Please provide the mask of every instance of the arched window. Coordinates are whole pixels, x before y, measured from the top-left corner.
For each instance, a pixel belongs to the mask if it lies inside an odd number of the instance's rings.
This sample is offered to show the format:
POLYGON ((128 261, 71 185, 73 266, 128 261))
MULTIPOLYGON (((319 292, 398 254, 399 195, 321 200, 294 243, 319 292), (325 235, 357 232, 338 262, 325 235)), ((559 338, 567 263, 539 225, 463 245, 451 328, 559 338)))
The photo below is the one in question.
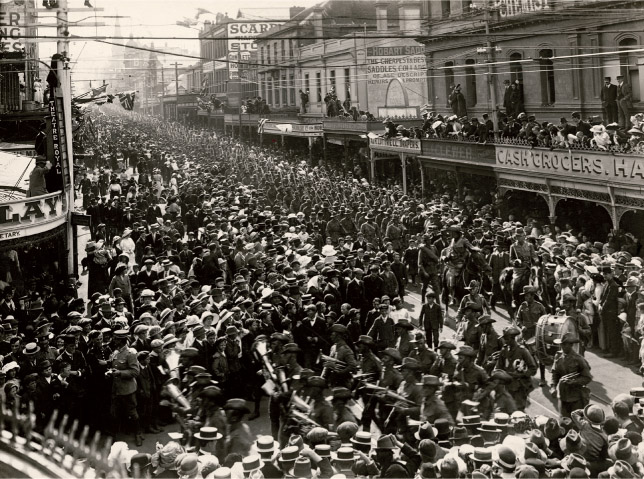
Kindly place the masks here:
POLYGON ((444 72, 445 78, 445 95, 446 103, 449 107, 449 97, 451 92, 454 85, 454 71, 452 67, 454 66, 454 62, 450 61, 445 63, 445 68, 444 72))
MULTIPOLYGON (((619 56, 620 58, 620 72, 624 77, 625 81, 630 84, 632 91, 633 101, 639 101, 641 97, 639 73, 638 60, 638 53, 626 52, 622 51, 619 56)), ((637 40, 630 38, 619 41, 619 50, 630 50, 639 48, 637 40)))
POLYGON ((469 59, 465 61, 466 65, 465 71, 466 93, 465 91, 466 99, 466 103, 468 107, 477 105, 477 95, 476 74, 474 66, 476 62, 474 59, 469 59))
MULTIPOLYGON (((510 74, 511 84, 518 80, 521 85, 523 85, 523 78, 522 63, 510 63, 510 74)), ((522 54, 514 52, 510 56, 510 61, 514 62, 522 60, 522 54)))
POLYGON ((553 61, 551 59, 553 56, 553 51, 550 49, 544 49, 539 51, 540 65, 541 95, 542 103, 544 105, 554 105, 556 97, 555 92, 555 78, 553 61))

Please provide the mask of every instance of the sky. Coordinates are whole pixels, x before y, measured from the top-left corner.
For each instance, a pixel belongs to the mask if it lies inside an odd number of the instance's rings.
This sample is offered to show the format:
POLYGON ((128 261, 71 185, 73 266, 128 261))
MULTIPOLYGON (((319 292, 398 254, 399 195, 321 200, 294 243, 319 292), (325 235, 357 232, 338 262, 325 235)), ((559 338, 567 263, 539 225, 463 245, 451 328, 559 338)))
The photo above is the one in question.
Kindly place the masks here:
MULTIPOLYGON (((87 25, 96 22, 105 23, 106 26, 70 27, 70 35, 105 36, 107 41, 118 41, 111 38, 114 34, 115 18, 101 18, 120 16, 119 20, 123 36, 148 37, 194 37, 196 40, 184 40, 162 39, 142 41, 149 44, 153 40, 156 49, 163 50, 165 44, 186 49, 196 56, 199 52, 198 31, 204 20, 214 20, 214 14, 220 12, 235 17, 239 8, 250 14, 256 14, 258 18, 270 18, 275 11, 279 12, 292 6, 310 7, 321 0, 130 0, 89 0, 94 7, 105 10, 101 12, 83 7, 84 0, 68 0, 69 9, 83 9, 69 14, 69 21, 87 25), (203 8, 213 13, 200 16, 198 25, 193 28, 187 28, 176 25, 176 21, 186 18, 194 18, 198 8, 203 8)), ((119 60, 112 55, 112 46, 93 41, 72 41, 70 45, 70 56, 72 63, 72 78, 81 89, 89 84, 86 80, 102 78, 111 71, 119 60)), ((41 59, 48 63, 52 54, 56 52, 56 42, 39 43, 39 54, 41 59)), ((40 13, 39 23, 46 24, 55 23, 55 11, 40 13)), ((183 59, 179 57, 170 57, 172 62, 195 63, 199 60, 183 59)), ((55 30, 51 28, 40 28, 39 35, 54 35, 55 30)))

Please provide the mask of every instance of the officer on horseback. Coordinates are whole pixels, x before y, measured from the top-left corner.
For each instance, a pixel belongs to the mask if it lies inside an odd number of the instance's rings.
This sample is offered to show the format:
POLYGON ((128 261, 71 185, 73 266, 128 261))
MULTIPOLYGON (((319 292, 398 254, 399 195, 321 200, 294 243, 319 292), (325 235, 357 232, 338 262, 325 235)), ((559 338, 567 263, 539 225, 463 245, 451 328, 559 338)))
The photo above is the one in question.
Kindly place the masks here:
POLYGON ((513 266, 512 294, 515 305, 519 305, 519 298, 524 285, 528 285, 530 278, 531 266, 538 263, 538 257, 533 244, 526 241, 524 229, 517 227, 515 231, 515 241, 510 248, 510 262, 513 266))
POLYGON ((463 234, 462 229, 460 225, 453 225, 448 228, 452 238, 450 244, 444 253, 444 258, 446 262, 447 269, 446 273, 447 275, 446 282, 449 289, 453 304, 456 304, 457 300, 453 293, 454 284, 453 281, 461 272, 465 263, 469 256, 470 252, 475 251, 480 251, 480 248, 474 247, 463 234))

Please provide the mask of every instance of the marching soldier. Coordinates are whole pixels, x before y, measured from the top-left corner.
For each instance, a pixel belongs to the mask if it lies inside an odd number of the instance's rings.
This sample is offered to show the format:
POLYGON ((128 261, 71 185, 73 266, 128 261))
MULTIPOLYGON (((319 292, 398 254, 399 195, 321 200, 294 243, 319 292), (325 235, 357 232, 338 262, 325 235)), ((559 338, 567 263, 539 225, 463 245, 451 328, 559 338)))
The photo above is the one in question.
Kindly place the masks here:
POLYGON ((454 425, 454 420, 442 399, 437 394, 441 386, 440 380, 437 376, 431 375, 423 375, 421 381, 417 385, 421 387, 423 397, 420 412, 420 419, 434 424, 437 419, 444 419, 448 421, 450 425, 454 425))
POLYGON ((325 379, 319 376, 313 376, 308 379, 308 383, 310 397, 313 401, 313 408, 310 417, 314 422, 330 431, 335 431, 335 420, 333 412, 333 408, 326 398, 323 393, 327 385, 325 379))
POLYGON ((577 327, 577 332, 580 345, 579 350, 579 354, 583 356, 585 351, 585 346, 592 334, 588 319, 585 314, 581 313, 581 311, 576 308, 576 297, 570 294, 565 294, 562 299, 562 302, 566 315, 572 318, 577 327))
POLYGON ((480 340, 476 364, 484 368, 488 374, 490 373, 493 368, 496 359, 495 353, 498 353, 501 349, 503 344, 498 334, 494 329, 492 324, 497 322, 488 315, 482 315, 479 319, 480 340))
POLYGON ((332 405, 333 409, 335 430, 338 426, 344 422, 351 422, 355 424, 358 422, 356 418, 347 406, 347 402, 352 398, 351 391, 344 387, 337 387, 332 390, 333 394, 332 405))
POLYGON ((550 391, 552 396, 559 399, 559 410, 563 417, 570 417, 571 412, 585 407, 589 401, 589 391, 586 386, 592 379, 588 362, 579 354, 573 350, 573 345, 581 341, 571 333, 565 333, 561 339, 554 340, 556 344, 560 344, 561 350, 556 353, 552 370, 552 385, 550 391))
POLYGON ((326 361, 323 367, 331 371, 329 382, 331 386, 340 386, 349 388, 352 382, 353 376, 357 370, 357 364, 353 350, 348 345, 346 341, 347 334, 347 330, 346 326, 339 324, 334 324, 330 329, 330 338, 333 344, 329 355, 337 361, 326 361))
POLYGON ((420 365, 422 374, 429 374, 432 367, 437 358, 437 354, 426 346, 425 338, 422 333, 418 332, 410 342, 413 347, 409 357, 417 360, 420 365))
POLYGON ((326 234, 326 238, 331 238, 333 244, 337 244, 338 239, 342 236, 344 231, 339 219, 340 213, 338 212, 333 212, 332 217, 328 222, 325 230, 326 234))
MULTIPOLYGON (((477 353, 474 349, 468 346, 462 346, 457 353, 458 359, 458 365, 452 379, 460 384, 460 397, 461 401, 466 399, 478 402, 482 417, 487 417, 491 411, 491 404, 490 393, 492 388, 487 374, 484 369, 474 363, 477 353)), ((469 412, 464 410, 462 411, 466 414, 469 412)))
MULTIPOLYGON (((523 289, 522 295, 524 300, 519 307, 516 314, 516 321, 517 325, 521 331, 523 340, 527 341, 535 336, 537 324, 540 317, 547 313, 544 305, 535 299, 536 295, 538 291, 536 287, 527 284, 523 289)), ((540 377, 540 386, 546 386, 545 375, 545 365, 539 363, 540 377)))
MULTIPOLYGON (((361 335, 356 345, 358 351, 360 355, 360 370, 365 382, 372 382, 380 379, 383 368, 383 363, 375 353, 376 349, 374 339, 366 335, 361 335)), ((364 404, 364 408, 361 419, 362 426, 365 431, 369 431, 371 423, 375 418, 375 412, 377 404, 374 395, 369 393, 365 389, 362 394, 364 404)))
POLYGON ((407 431, 407 418, 410 417, 414 419, 418 419, 422 397, 422 391, 418 383, 420 379, 419 373, 420 365, 415 359, 408 358, 404 358, 402 363, 401 370, 403 376, 403 380, 399 385, 396 393, 407 401, 397 400, 394 406, 394 411, 391 413, 395 415, 395 421, 385 422, 385 430, 394 425, 396 426, 395 432, 403 433, 407 431))
POLYGON ((518 328, 512 326, 507 328, 503 332, 503 339, 506 344, 501 351, 496 367, 505 371, 514 379, 508 386, 508 390, 514 398, 520 411, 524 411, 526 407, 529 393, 533 389, 531 379, 536 372, 537 368, 535 360, 527 349, 523 346, 517 343, 517 337, 521 334, 518 328))

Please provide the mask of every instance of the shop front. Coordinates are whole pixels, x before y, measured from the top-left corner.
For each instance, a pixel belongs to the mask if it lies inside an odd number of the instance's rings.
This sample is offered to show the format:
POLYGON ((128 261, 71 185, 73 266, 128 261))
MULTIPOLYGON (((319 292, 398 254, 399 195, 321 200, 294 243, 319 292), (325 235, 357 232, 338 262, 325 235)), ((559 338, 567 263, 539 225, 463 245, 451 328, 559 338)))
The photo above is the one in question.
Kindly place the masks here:
POLYGON ((274 141, 279 136, 281 146, 289 146, 285 143, 290 139, 296 139, 293 146, 303 146, 303 139, 308 147, 309 155, 309 161, 313 162, 314 153, 320 153, 323 157, 326 146, 324 139, 324 131, 322 122, 299 123, 276 120, 262 121, 258 129, 260 137, 260 144, 263 144, 266 136, 273 136, 274 141))
POLYGON ((417 139, 395 138, 390 138, 378 137, 369 139, 370 155, 370 180, 373 182, 376 178, 376 173, 377 163, 382 164, 381 168, 387 170, 389 165, 382 162, 392 163, 395 168, 400 164, 400 174, 402 181, 402 190, 406 196, 408 189, 408 170, 411 164, 416 161, 421 154, 421 140, 417 139))
POLYGON ((423 196, 426 191, 432 194, 441 193, 446 185, 450 189, 456 189, 460 197, 465 198, 469 194, 491 197, 496 188, 496 182, 494 169, 495 161, 495 151, 493 145, 481 144, 463 141, 429 140, 422 140, 422 154, 419 159, 423 196))
POLYGON ((32 282, 39 279, 64 277, 67 272, 67 258, 69 247, 67 243, 67 220, 68 206, 66 197, 61 191, 40 196, 4 202, 0 205, 0 289, 11 286, 21 293, 32 282))
POLYGON ((553 150, 512 145, 496 145, 495 150, 495 169, 501 194, 513 190, 530 192, 541 198, 547 206, 550 224, 564 228, 568 225, 581 230, 592 232, 600 238, 612 229, 642 234, 641 226, 637 220, 644 211, 644 157, 632 154, 583 150, 553 150))

